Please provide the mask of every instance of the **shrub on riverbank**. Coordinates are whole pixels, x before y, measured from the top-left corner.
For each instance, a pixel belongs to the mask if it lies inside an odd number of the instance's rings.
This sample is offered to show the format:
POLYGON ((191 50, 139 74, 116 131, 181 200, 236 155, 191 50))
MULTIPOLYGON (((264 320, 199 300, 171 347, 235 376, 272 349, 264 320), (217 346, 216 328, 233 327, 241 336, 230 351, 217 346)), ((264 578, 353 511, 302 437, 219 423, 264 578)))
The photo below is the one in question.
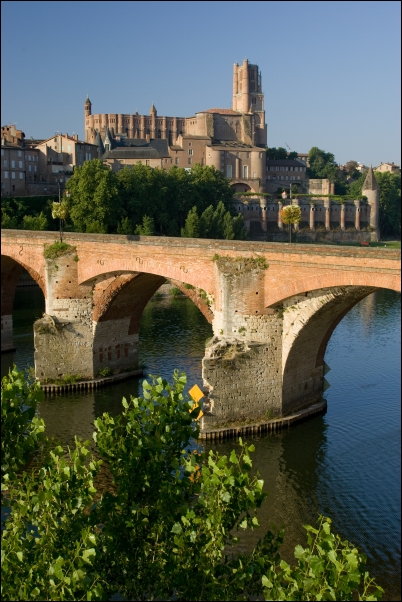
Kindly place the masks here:
MULTIPOLYGON (((184 396, 185 376, 175 373, 172 385, 159 378, 143 385, 143 397, 122 401, 123 413, 115 418, 106 413, 95 421, 94 441, 104 464, 89 453, 90 443, 76 440, 74 450, 52 447, 41 465, 18 476, 5 463, 1 490, 7 490, 7 503, 12 507, 2 535, 2 597, 6 600, 25 600, 108 599, 117 591, 127 599, 236 600, 265 595, 266 599, 301 600, 334 599, 353 600, 359 590, 361 600, 379 600, 382 592, 365 571, 365 556, 331 532, 329 519, 320 517, 318 529, 309 526, 307 547, 295 546, 296 566, 292 568, 280 559, 279 549, 284 533, 267 533, 250 555, 237 552, 237 534, 258 526, 257 510, 265 499, 262 481, 250 475, 252 447, 241 442, 241 453, 228 456, 191 449, 191 443, 198 435, 197 419, 201 410, 184 396), (97 492, 97 480, 106 469, 112 478, 110 489, 97 492)), ((13 451, 20 467, 27 457, 25 434, 32 438, 39 424, 24 414, 23 406, 32 399, 34 407, 39 385, 32 385, 33 398, 22 374, 14 370, 2 385, 2 436, 11 427, 12 437, 6 438, 1 452, 8 458, 13 451)))

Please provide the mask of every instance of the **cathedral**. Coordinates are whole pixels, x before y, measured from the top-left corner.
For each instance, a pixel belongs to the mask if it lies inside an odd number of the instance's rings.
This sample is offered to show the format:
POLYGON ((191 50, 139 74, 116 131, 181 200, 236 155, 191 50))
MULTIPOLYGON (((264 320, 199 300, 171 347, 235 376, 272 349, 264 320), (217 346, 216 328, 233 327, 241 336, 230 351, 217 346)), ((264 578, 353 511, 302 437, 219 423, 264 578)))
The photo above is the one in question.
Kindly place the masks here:
POLYGON ((232 186, 239 192, 260 192, 265 190, 267 133, 261 75, 257 65, 250 64, 246 58, 241 65, 235 63, 233 73, 233 87, 232 108, 213 108, 199 112, 190 117, 179 117, 159 116, 153 103, 149 115, 129 114, 92 114, 92 103, 87 96, 84 105, 84 125, 86 142, 97 145, 99 157, 115 171, 137 163, 167 169, 173 166, 188 168, 195 164, 214 166, 232 180, 232 186))

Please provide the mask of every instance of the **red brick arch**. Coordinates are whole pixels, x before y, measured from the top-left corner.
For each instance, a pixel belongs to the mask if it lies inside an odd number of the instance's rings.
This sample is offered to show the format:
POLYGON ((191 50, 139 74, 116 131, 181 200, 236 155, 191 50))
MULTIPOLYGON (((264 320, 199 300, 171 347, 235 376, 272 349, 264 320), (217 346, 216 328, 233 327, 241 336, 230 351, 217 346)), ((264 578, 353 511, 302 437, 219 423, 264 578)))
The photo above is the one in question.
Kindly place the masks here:
POLYGON ((367 271, 349 270, 351 271, 335 270, 328 272, 319 270, 305 274, 301 274, 298 278, 297 269, 295 273, 283 274, 282 282, 277 282, 273 285, 272 271, 271 278, 266 278, 265 283, 265 306, 269 307, 281 302, 285 299, 314 290, 345 286, 372 287, 390 289, 401 293, 401 283, 399 275, 388 273, 384 273, 367 271))

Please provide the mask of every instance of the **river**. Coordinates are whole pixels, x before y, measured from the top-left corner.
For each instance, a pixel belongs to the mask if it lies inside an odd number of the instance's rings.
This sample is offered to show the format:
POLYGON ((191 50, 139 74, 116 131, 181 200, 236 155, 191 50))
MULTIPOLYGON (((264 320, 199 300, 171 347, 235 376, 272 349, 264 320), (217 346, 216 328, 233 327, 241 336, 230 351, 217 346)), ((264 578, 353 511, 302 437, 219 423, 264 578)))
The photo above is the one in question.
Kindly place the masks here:
MULTIPOLYGON (((330 385, 325 394, 328 404, 328 412, 283 432, 254 438, 254 465, 262 475, 269 496, 260 512, 261 530, 273 524, 287 527, 282 555, 289 561, 294 546, 304 540, 303 524, 314 523, 319 512, 333 518, 334 530, 367 554, 370 571, 386 591, 385 600, 401 600, 400 528, 400 295, 391 291, 379 290, 362 301, 349 312, 335 330, 328 345, 325 359, 331 370, 325 377, 330 385)), ((212 335, 211 327, 192 302, 185 298, 155 298, 148 303, 141 322, 140 341, 140 359, 146 373, 160 375, 170 380, 174 368, 186 371, 189 386, 197 383, 202 386, 201 367, 205 340, 212 335)), ((120 411, 122 396, 138 395, 141 380, 132 379, 95 392, 48 397, 40 404, 39 411, 47 426, 47 432, 68 445, 76 435, 91 438, 94 417, 106 411, 114 414, 120 411)), ((32 322, 42 314, 44 303, 41 291, 34 287, 17 289, 13 312, 16 352, 2 355, 2 375, 14 360, 21 369, 33 364, 32 322)), ((214 445, 213 448, 225 453, 237 445, 234 441, 214 445)), ((252 534, 244 539, 243 545, 250 547, 257 535, 252 534)))

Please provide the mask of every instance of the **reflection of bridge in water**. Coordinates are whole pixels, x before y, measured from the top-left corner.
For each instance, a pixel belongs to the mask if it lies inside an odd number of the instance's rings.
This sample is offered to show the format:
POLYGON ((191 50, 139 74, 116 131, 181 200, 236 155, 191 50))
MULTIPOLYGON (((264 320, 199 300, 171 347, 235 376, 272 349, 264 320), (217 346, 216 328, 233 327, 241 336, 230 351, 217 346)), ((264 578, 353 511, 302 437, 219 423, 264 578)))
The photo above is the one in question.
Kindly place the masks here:
POLYGON ((72 246, 69 252, 53 260, 44 260, 44 246, 54 243, 54 233, 2 230, 2 350, 12 349, 12 308, 15 289, 23 267, 41 287, 46 300, 46 316, 35 323, 35 370, 38 378, 58 379, 64 374, 80 374, 89 379, 96 377, 102 368, 109 368, 116 373, 134 370, 138 363, 138 331, 143 308, 167 278, 189 296, 213 325, 214 337, 207 345, 203 366, 204 383, 209 391, 209 411, 203 419, 203 430, 284 416, 313 404, 323 395, 324 355, 331 333, 342 318, 358 301, 379 287, 400 291, 400 252, 382 249, 169 238, 67 233, 64 240, 72 246))

